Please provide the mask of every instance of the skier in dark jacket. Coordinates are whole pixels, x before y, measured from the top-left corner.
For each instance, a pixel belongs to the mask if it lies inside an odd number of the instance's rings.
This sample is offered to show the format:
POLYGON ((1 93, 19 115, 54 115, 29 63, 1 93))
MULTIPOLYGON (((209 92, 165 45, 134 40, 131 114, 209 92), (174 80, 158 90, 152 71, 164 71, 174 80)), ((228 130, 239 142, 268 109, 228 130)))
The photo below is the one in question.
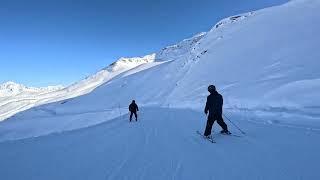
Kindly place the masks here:
POLYGON ((215 120, 217 120, 217 123, 221 126, 223 130, 220 133, 231 134, 228 130, 228 128, 222 117, 223 98, 222 95, 217 92, 215 87, 214 85, 210 85, 207 90, 211 93, 210 94, 207 98, 207 100, 204 112, 205 112, 206 115, 209 112, 207 123, 204 135, 206 137, 211 135, 212 126, 213 126, 215 120))
POLYGON ((133 114, 135 115, 136 122, 137 120, 137 111, 139 111, 139 109, 136 103, 135 104, 135 100, 132 100, 132 102, 129 106, 129 110, 131 114, 130 115, 130 122, 131 122, 133 114))

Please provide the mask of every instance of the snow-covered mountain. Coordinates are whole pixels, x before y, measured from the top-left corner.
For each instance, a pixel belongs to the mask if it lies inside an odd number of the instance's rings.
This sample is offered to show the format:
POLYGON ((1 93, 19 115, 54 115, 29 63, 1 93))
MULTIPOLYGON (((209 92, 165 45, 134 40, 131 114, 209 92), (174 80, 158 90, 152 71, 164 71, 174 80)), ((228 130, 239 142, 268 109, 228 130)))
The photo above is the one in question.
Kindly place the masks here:
POLYGON ((152 64, 155 60, 155 54, 151 54, 143 57, 127 58, 121 58, 102 70, 91 76, 90 76, 83 80, 73 84, 65 88, 61 86, 56 86, 41 88, 26 87, 26 86, 12 82, 3 83, 0 87, 0 121, 12 116, 17 113, 39 105, 63 100, 68 99, 82 95, 90 92, 94 89, 102 84, 107 82, 118 75, 126 71, 146 63, 152 64))
MULTIPOLYGON (((209 84, 215 84, 220 92, 224 95, 225 108, 232 109, 243 109, 254 111, 272 112, 282 109, 288 112, 304 115, 313 114, 319 115, 318 110, 320 97, 317 93, 320 89, 320 71, 318 71, 320 54, 315 50, 320 41, 320 37, 315 35, 320 29, 320 23, 315 23, 316 17, 320 17, 318 11, 320 2, 312 0, 296 0, 283 5, 243 14, 226 18, 214 25, 212 29, 206 33, 201 33, 191 38, 183 40, 175 45, 169 46, 153 54, 137 58, 122 58, 93 75, 64 89, 43 95, 24 105, 28 108, 41 104, 72 98, 67 104, 60 102, 42 106, 20 114, 16 117, 27 117, 31 119, 36 119, 38 115, 45 116, 60 114, 67 114, 93 112, 101 112, 107 109, 114 109, 117 113, 119 107, 124 108, 132 99, 136 99, 140 105, 202 109, 207 93, 206 89, 209 84), (40 109, 46 109, 44 113, 33 113, 40 109)), ((9 105, 8 108, 3 105, 2 118, 16 113, 18 109, 23 110, 27 109, 9 105), (15 107, 9 115, 6 110, 15 107)), ((97 118, 93 123, 101 122, 97 118)))
MULTIPOLYGON (((210 30, 165 48, 154 54, 140 58, 122 59, 101 70, 96 74, 66 88, 41 96, 40 100, 30 103, 38 106, 22 112, 0 123, 0 174, 6 179, 201 179, 319 179, 320 175, 317 168, 320 146, 318 142, 320 127, 320 77, 319 64, 320 54, 317 50, 320 38, 317 34, 320 30, 320 0, 294 0, 283 5, 230 17, 219 22, 210 30), (209 84, 214 84, 224 97, 225 120, 234 134, 241 135, 232 124, 237 124, 248 133, 239 137, 224 137, 215 133, 217 144, 212 145, 198 137, 194 131, 204 129, 206 116, 202 113, 209 84), (140 107, 138 123, 127 123, 127 106, 134 98, 140 107), (20 173, 15 173, 16 168, 20 173)), ((220 128, 216 127, 214 132, 218 132, 220 128)), ((9 109, 17 106, 6 106, 9 109)))
POLYGON ((9 81, 2 84, 0 84, 0 97, 11 96, 13 96, 22 93, 46 93, 63 89, 64 87, 60 85, 58 86, 51 86, 38 88, 32 87, 28 87, 24 86, 24 85, 9 81))
POLYGON ((67 86, 67 91, 72 93, 73 97, 81 95, 87 93, 91 91, 102 84, 107 82, 118 75, 124 72, 134 68, 141 65, 148 63, 153 63, 155 60, 155 54, 150 54, 152 55, 148 55, 141 57, 125 58, 123 57, 116 61, 111 64, 105 68, 93 75, 88 77, 83 80, 79 82, 77 82, 68 87, 67 86))
MULTIPOLYGON (((91 93, 73 100, 76 105, 85 103, 82 110, 110 107, 120 104, 124 106, 132 99, 137 99, 140 104, 194 108, 202 108, 207 93, 206 89, 209 84, 215 84, 220 92, 224 94, 226 107, 231 108, 243 108, 255 110, 262 110, 283 108, 293 111, 305 112, 317 111, 319 97, 316 92, 320 90, 319 82, 320 74, 318 70, 320 54, 314 50, 320 40, 319 36, 313 35, 320 29, 320 25, 313 20, 318 16, 317 11, 319 1, 293 1, 285 5, 262 10, 228 18, 219 22, 208 32, 169 47, 156 54, 155 59, 163 63, 135 74, 114 80, 97 88, 91 93), (101 100, 107 100, 108 104, 101 100)), ((65 107, 63 111, 69 111, 65 107)))
POLYGON ((175 60, 186 55, 186 54, 190 54, 192 52, 192 48, 204 37, 206 33, 204 32, 203 32, 196 35, 191 38, 185 39, 182 41, 174 45, 166 47, 162 49, 157 54, 156 52, 156 57, 157 61, 164 61, 175 60))

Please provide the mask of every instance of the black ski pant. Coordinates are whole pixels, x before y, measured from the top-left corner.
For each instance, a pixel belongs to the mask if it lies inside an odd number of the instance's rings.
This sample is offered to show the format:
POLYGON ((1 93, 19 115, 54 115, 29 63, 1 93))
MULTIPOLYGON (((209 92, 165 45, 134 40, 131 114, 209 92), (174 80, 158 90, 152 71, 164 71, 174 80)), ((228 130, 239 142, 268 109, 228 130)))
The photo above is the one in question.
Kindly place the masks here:
POLYGON ((131 122, 133 114, 135 115, 135 118, 137 122, 137 112, 135 111, 129 111, 131 112, 130 117, 130 122, 131 122))
POLYGON ((215 121, 216 119, 217 121, 217 123, 221 126, 223 130, 228 131, 228 130, 227 126, 222 117, 222 114, 209 114, 206 127, 204 135, 206 136, 211 135, 212 127, 215 121))

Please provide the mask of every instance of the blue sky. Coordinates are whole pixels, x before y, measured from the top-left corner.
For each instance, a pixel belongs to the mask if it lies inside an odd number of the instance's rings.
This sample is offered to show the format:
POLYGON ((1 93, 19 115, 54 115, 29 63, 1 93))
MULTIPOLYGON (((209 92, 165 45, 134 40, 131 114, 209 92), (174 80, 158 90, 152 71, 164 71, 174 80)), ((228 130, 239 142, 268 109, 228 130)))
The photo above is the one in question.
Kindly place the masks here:
POLYGON ((160 0, 117 0, 113 1, 101 0, 0 0, 0 83, 10 80, 30 86, 43 86, 61 84, 66 85, 79 80, 103 68, 120 57, 142 56, 157 51, 165 46, 173 44, 185 38, 190 37, 199 32, 208 31, 216 22, 225 17, 287 2, 288 0, 160 0))

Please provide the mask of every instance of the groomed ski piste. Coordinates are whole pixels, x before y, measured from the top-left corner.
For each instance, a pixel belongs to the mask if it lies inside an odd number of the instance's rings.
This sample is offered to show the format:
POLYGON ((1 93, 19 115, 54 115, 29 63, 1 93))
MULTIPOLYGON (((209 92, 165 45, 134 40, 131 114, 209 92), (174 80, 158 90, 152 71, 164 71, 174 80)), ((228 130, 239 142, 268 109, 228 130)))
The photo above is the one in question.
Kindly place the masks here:
MULTIPOLYGON (((152 179, 156 180, 171 179, 202 179, 206 180, 217 179, 237 179, 241 180, 254 179, 318 179, 320 175, 318 168, 320 156, 319 133, 307 129, 248 122, 236 116, 231 118, 240 122, 239 124, 248 134, 244 137, 235 137, 217 134, 220 129, 215 126, 214 138, 217 143, 213 144, 198 136, 195 131, 204 128, 205 121, 203 113, 184 109, 142 108, 139 121, 129 123, 127 116, 119 117, 104 123, 87 128, 66 132, 52 134, 45 136, 15 141, 2 142, 0 146, 1 168, 1 179, 47 179, 51 180, 62 179, 106 179, 110 180, 117 179, 152 179)), ((238 133, 231 125, 231 132, 238 133)))
POLYGON ((4 111, 12 109, 14 115, 0 122, 0 179, 9 180, 65 180, 75 179, 114 180, 165 180, 169 179, 186 180, 200 179, 205 180, 244 180, 253 179, 270 180, 279 179, 283 180, 320 179, 319 165, 320 155, 320 94, 320 77, 319 64, 320 54, 317 50, 320 38, 317 34, 320 30, 320 0, 294 0, 286 4, 227 18, 219 22, 208 32, 199 34, 147 57, 146 61, 140 58, 119 61, 83 81, 61 90, 50 92, 49 99, 40 103, 32 103, 29 109, 24 111, 16 111, 14 106, 6 106, 4 111), (209 84, 215 84, 218 90, 224 97, 224 107, 225 121, 233 134, 241 137, 221 135, 219 125, 214 124, 213 137, 216 143, 212 143, 199 136, 195 131, 203 131, 206 123, 206 117, 203 111, 209 84), (140 107, 138 122, 129 122, 128 106, 133 98, 140 107), (247 134, 242 134, 228 119, 242 129, 247 134))

